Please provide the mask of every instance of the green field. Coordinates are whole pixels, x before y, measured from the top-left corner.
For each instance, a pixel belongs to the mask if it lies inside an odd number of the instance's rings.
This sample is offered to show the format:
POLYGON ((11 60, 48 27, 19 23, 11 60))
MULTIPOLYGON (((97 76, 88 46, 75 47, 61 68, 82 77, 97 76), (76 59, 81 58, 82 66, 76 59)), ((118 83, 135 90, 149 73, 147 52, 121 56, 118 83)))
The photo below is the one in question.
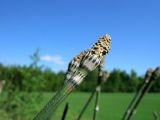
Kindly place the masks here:
MULTIPOLYGON (((7 98, 7 93, 3 93, 0 97, 0 106, 1 104, 0 113, 0 120, 32 120, 32 119, 35 115, 45 104, 53 94, 51 93, 16 93, 16 94, 12 100, 11 100, 9 105, 10 109, 6 109, 9 111, 4 110, 4 105, 2 105, 3 101, 7 98)), ((124 113, 129 103, 135 94, 131 93, 101 93, 100 98, 100 110, 97 115, 97 120, 121 120, 122 116, 124 113)), ((69 102, 69 109, 66 120, 75 120, 79 114, 83 106, 90 94, 88 93, 83 93, 75 92, 69 96, 63 103, 56 112, 54 117, 55 119, 53 120, 60 120, 61 117, 63 112, 64 107, 66 102, 69 102)), ((146 95, 140 104, 138 108, 137 113, 133 120, 153 120, 153 112, 157 112, 159 116, 160 114, 160 94, 158 93, 151 93, 146 95)), ((82 118, 82 120, 91 120, 93 115, 94 99, 82 118)))

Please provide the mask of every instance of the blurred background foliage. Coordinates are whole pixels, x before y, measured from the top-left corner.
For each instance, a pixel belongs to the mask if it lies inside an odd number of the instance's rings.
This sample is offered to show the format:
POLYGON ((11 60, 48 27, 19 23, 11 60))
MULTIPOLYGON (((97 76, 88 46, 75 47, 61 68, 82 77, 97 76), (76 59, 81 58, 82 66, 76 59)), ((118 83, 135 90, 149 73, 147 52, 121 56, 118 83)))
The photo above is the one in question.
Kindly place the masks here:
MULTIPOLYGON (((1 64, 0 65, 0 79, 1 81, 5 81, 4 90, 19 91, 33 92, 34 91, 43 91, 47 92, 51 91, 55 91, 60 87, 63 82, 65 74, 65 72, 64 71, 60 71, 56 73, 49 68, 45 68, 44 66, 38 66, 38 62, 40 61, 39 49, 37 49, 30 57, 32 61, 30 65, 29 66, 25 66, 13 65, 8 66, 1 64)), ((138 76, 135 70, 133 70, 129 73, 126 72, 119 69, 114 69, 114 70, 110 72, 110 76, 108 80, 102 87, 102 92, 134 92, 138 90, 140 85, 143 83, 143 77, 145 76, 138 76)), ((85 80, 77 89, 77 91, 82 91, 86 92, 90 91, 95 87, 98 73, 96 69, 95 71, 89 73, 85 80)), ((150 91, 153 92, 160 92, 160 80, 158 80, 156 84, 154 84, 150 91)))

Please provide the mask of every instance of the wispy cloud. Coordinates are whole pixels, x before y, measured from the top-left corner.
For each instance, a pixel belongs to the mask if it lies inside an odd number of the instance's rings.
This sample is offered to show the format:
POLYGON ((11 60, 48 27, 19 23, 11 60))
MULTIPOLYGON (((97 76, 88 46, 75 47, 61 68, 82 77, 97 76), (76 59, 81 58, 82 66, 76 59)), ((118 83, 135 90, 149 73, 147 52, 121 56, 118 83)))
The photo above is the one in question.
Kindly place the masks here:
POLYGON ((41 59, 42 60, 48 62, 53 62, 55 64, 61 65, 65 64, 65 62, 62 58, 61 56, 57 55, 53 56, 49 55, 44 55, 46 56, 42 56, 41 59))

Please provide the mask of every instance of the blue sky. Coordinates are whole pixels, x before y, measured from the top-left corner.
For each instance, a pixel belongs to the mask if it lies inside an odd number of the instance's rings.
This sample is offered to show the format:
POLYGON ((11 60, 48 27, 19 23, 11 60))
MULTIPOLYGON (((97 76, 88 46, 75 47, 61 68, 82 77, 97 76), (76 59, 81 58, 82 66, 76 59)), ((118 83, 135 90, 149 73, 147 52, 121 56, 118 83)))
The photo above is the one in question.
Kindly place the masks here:
POLYGON ((37 48, 40 48, 40 52, 42 59, 41 64, 42 64, 51 68, 55 71, 66 70, 68 62, 81 51, 90 48, 100 36, 109 33, 112 38, 112 43, 111 50, 107 58, 105 69, 110 70, 117 68, 128 71, 135 69, 140 74, 144 74, 147 68, 152 67, 154 68, 160 65, 160 7, 160 1, 156 0, 151 1, 149 0, 124 0, 120 1, 112 0, 78 0, 80 1, 72 0, 9 0, 1 0, 0 3, 0 62, 7 65, 14 64, 28 65, 31 61, 29 57, 37 48))

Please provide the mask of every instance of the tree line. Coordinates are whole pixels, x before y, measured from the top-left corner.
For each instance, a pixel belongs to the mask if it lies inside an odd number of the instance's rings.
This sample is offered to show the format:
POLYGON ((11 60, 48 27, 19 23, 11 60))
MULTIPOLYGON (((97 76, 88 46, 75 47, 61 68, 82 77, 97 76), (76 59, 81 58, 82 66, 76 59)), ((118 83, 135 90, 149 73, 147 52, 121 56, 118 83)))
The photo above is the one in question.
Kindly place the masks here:
MULTIPOLYGON (((58 89, 63 83, 65 72, 61 71, 57 73, 53 72, 50 68, 42 69, 40 67, 26 66, 17 66, 19 65, 5 66, 1 64, 0 65, 0 80, 5 80, 5 84, 4 88, 5 90, 22 91, 32 92, 33 91, 54 91, 58 89)), ((112 71, 111 70, 110 76, 107 81, 102 87, 102 91, 107 92, 133 92, 137 91, 142 84, 143 82, 143 76, 138 76, 136 72, 132 70, 129 75, 127 72, 119 70, 120 69, 116 69, 112 71)), ((98 73, 96 69, 95 71, 89 73, 88 75, 82 83, 77 89, 79 91, 90 91, 96 86, 98 73)), ((160 92, 160 80, 159 80, 152 86, 151 91, 154 92, 160 92)))
MULTIPOLYGON (((28 66, 13 65, 7 66, 0 64, 0 81, 4 80, 5 84, 4 88, 5 90, 18 91, 25 91, 29 92, 36 91, 56 91, 63 83, 65 72, 63 71, 57 72, 57 73, 53 71, 49 68, 43 68, 42 66, 38 66, 39 58, 39 50, 37 50, 34 54, 30 56, 32 60, 32 63, 28 66)), ((136 92, 143 83, 143 80, 144 76, 138 76, 136 72, 136 71, 133 70, 129 73, 126 72, 118 69, 114 69, 114 70, 110 72, 110 76, 107 81, 102 87, 102 91, 105 92, 136 92)), ((85 79, 79 87, 78 85, 77 91, 83 91, 87 92, 93 90, 96 85, 97 82, 98 70, 89 73, 85 79)), ((150 91, 153 92, 160 92, 160 80, 157 80, 155 84, 152 87, 150 91)))

